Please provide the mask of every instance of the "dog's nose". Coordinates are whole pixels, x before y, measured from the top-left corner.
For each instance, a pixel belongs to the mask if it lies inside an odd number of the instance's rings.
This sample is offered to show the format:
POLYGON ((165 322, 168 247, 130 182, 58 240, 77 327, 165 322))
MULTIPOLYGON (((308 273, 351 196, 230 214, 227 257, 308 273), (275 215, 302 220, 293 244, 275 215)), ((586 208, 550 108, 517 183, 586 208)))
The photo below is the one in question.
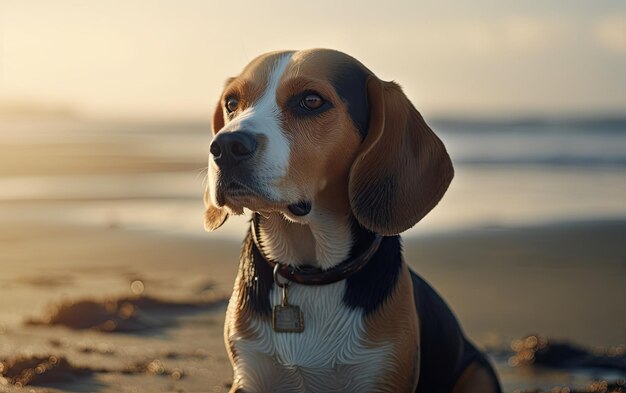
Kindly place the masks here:
POLYGON ((213 156, 217 165, 224 168, 234 166, 242 161, 252 157, 257 147, 257 141, 252 135, 246 132, 239 131, 235 132, 231 132, 219 133, 210 145, 210 152, 213 156))

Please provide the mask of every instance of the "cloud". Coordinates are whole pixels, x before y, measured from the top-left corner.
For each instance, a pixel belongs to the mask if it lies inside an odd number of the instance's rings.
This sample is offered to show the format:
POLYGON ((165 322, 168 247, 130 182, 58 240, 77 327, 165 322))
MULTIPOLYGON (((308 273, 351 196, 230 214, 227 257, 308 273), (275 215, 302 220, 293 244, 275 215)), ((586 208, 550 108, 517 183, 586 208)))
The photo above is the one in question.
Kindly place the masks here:
POLYGON ((594 36, 598 43, 604 48, 612 52, 620 54, 626 54, 626 14, 620 14, 616 15, 609 15, 602 18, 596 23, 593 29, 594 36))

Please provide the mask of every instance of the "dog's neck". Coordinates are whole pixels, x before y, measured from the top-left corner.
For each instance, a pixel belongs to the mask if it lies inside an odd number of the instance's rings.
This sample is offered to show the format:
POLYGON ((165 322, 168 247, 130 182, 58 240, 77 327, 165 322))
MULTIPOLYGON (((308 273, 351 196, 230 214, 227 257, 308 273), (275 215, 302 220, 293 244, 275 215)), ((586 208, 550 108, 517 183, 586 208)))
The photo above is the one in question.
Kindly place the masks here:
POLYGON ((278 212, 272 212, 268 214, 260 214, 258 222, 261 242, 264 254, 273 260, 294 266, 303 265, 309 265, 325 269, 332 267, 347 259, 350 255, 353 244, 353 234, 351 228, 351 218, 349 214, 339 214, 319 207, 308 214, 306 224, 290 221, 278 212))

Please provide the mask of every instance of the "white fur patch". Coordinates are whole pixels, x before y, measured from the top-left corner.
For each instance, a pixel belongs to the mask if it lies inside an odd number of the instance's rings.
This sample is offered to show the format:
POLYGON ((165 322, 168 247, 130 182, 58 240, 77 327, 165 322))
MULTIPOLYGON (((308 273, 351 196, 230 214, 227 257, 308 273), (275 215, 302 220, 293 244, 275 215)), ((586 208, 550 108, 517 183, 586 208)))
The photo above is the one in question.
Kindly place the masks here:
POLYGON ((323 269, 328 269, 340 263, 348 258, 353 241, 352 234, 348 221, 348 217, 337 217, 330 212, 314 207, 309 218, 309 226, 315 240, 317 265, 323 269))
POLYGON ((348 258, 353 241, 347 217, 338 217, 314 204, 312 210, 307 216, 299 218, 302 222, 294 222, 284 218, 281 213, 271 213, 261 220, 260 231, 264 252, 270 259, 293 265, 309 264, 324 269, 330 268, 340 263, 348 258))
MULTIPOLYGON (((368 392, 392 365, 393 352, 392 344, 378 344, 366 341, 362 310, 349 309, 342 302, 346 280, 323 286, 304 286, 293 283, 288 290, 289 303, 300 306, 304 314, 305 330, 301 333, 277 333, 272 330, 271 321, 252 320, 250 328, 255 339, 245 339, 230 330, 229 338, 234 346, 237 357, 234 365, 235 381, 248 392, 368 392)), ((281 303, 281 290, 274 285, 270 298, 272 307, 281 303)))
POLYGON ((279 194, 276 188, 272 186, 277 184, 287 173, 290 153, 290 142, 286 137, 280 125, 280 109, 276 101, 276 97, 279 83, 291 59, 291 54, 285 54, 277 60, 270 74, 263 94, 257 102, 247 108, 225 126, 221 132, 231 132, 244 131, 254 134, 266 136, 267 142, 265 151, 255 164, 254 173, 260 187, 264 189, 266 195, 277 201, 284 200, 285 196, 279 194))

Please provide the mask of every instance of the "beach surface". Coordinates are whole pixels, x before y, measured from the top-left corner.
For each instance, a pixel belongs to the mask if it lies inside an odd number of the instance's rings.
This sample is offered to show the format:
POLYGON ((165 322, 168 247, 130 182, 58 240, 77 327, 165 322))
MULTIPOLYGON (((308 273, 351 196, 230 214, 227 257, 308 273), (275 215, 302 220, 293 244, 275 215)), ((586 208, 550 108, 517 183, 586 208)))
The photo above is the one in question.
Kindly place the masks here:
MULTIPOLYGON (((34 391, 125 392, 157 391, 226 392, 232 372, 223 344, 222 328, 227 298, 236 272, 239 248, 238 242, 156 232, 50 224, 35 226, 5 222, 0 225, 1 256, 3 265, 0 311, 0 359, 18 355, 66 358, 73 366, 95 370, 87 376, 70 372, 65 380, 31 384, 34 391), (136 330, 106 331, 93 326, 72 328, 44 323, 59 305, 85 300, 99 302, 130 297, 137 294, 158 298, 163 302, 185 302, 199 307, 175 307, 137 311, 145 325, 136 330), (149 364, 156 361, 166 370, 178 370, 180 374, 156 370, 127 372, 138 364, 149 364), (43 324, 30 324, 30 320, 44 320, 43 324)), ((524 388, 581 385, 593 377, 612 377, 611 373, 558 371, 533 367, 510 367, 507 362, 513 354, 509 345, 514 339, 537 333, 581 343, 593 348, 610 347, 626 342, 626 310, 623 293, 626 276, 626 256, 623 245, 626 221, 582 223, 518 229, 489 229, 405 241, 406 258, 411 267, 433 284, 453 308, 469 336, 492 356, 507 391, 524 388)), ((22 391, 5 383, 0 391, 22 391)))
MULTIPOLYGON (((232 372, 223 343, 224 313, 236 272, 240 245, 247 227, 246 217, 232 218, 221 231, 209 234, 202 232, 203 168, 209 135, 180 126, 180 131, 142 126, 63 124, 54 127, 28 128, 29 132, 6 132, 0 140, 4 154, 0 156, 0 374, 0 392, 228 392, 232 372)), ((576 344, 593 354, 618 359, 624 355, 626 340, 626 205, 626 171, 622 168, 485 167, 457 165, 457 177, 448 195, 431 215, 404 236, 405 259, 411 267, 433 285, 453 309, 469 337, 489 354, 507 392, 553 389, 556 385, 582 389, 595 380, 613 381, 626 378, 626 369, 589 367, 543 367, 532 362, 519 362, 519 348, 528 334, 576 344)))

